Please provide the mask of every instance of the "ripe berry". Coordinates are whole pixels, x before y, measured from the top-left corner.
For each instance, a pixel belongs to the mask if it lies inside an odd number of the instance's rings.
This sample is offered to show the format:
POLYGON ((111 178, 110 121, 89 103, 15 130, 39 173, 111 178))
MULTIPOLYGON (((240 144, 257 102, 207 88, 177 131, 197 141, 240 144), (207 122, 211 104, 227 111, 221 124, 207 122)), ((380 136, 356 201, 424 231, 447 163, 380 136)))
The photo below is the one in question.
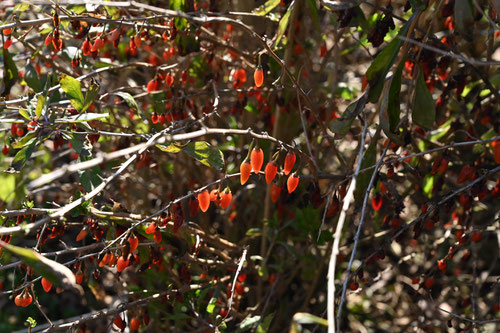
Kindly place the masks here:
POLYGON ((91 52, 95 52, 99 50, 104 44, 104 40, 102 39, 103 38, 97 37, 93 44, 91 48, 91 52))
POLYGON ((288 175, 291 171, 293 168, 296 161, 296 155, 293 153, 288 153, 285 159, 284 167, 284 171, 285 175, 288 175))
POLYGON ((88 231, 86 227, 83 227, 77 236, 76 239, 77 242, 83 240, 86 236, 88 233, 88 231))
POLYGON ((2 148, 2 153, 4 156, 8 155, 10 149, 8 145, 4 144, 2 148))
POLYGON ((200 209, 204 212, 206 212, 208 209, 210 205, 210 195, 208 191, 206 190, 202 191, 204 192, 199 193, 197 197, 198 199, 200 209))
POLYGON ((275 177, 277 173, 277 166, 275 162, 273 161, 272 161, 268 163, 265 168, 265 173, 266 183, 269 184, 272 182, 275 177))
POLYGON ((481 233, 476 231, 476 233, 475 231, 471 237, 471 241, 476 242, 482 239, 482 235, 481 233))
POLYGON ((122 256, 118 258, 117 263, 117 270, 118 272, 122 272, 129 264, 129 259, 126 260, 123 256, 122 256))
POLYGON ((140 47, 141 43, 141 38, 140 34, 137 34, 134 38, 134 42, 136 46, 136 47, 140 47))
POLYGON ((446 273, 447 267, 447 265, 445 261, 443 260, 439 260, 438 263, 438 268, 444 273, 446 273))
POLYGON ((157 243, 161 243, 162 239, 162 237, 160 229, 157 229, 153 235, 154 241, 157 243))
POLYGON ((212 203, 213 201, 215 205, 218 206, 220 205, 220 197, 218 189, 214 189, 210 191, 210 200, 212 203))
POLYGON ((433 286, 435 281, 434 280, 434 279, 427 277, 429 278, 426 278, 424 283, 426 288, 428 289, 432 287, 433 286))
POLYGON ((258 148, 254 148, 251 153, 250 158, 251 165, 253 170, 255 174, 259 173, 263 164, 264 157, 264 153, 260 147, 258 148))
POLYGON ((244 161, 240 166, 240 179, 241 185, 244 185, 248 180, 249 179, 252 168, 251 164, 247 161, 244 161))
POLYGON ((52 286, 52 285, 47 279, 43 277, 41 280, 41 283, 43 288, 45 292, 49 292, 51 290, 52 286))
POLYGON ((136 236, 132 233, 130 237, 129 236, 128 241, 130 245, 130 252, 132 252, 136 250, 138 246, 139 240, 136 236))
POLYGON ((372 200, 372 206, 375 211, 379 211, 382 206, 383 201, 382 197, 378 194, 373 197, 372 200))
POLYGON ((173 85, 174 81, 174 77, 172 75, 168 74, 168 76, 167 74, 165 78, 165 82, 169 88, 170 87, 173 85))
POLYGON ((231 203, 232 199, 232 194, 229 188, 226 188, 225 191, 222 192, 220 196, 221 197, 220 202, 220 206, 223 210, 224 209, 228 208, 231 203))
POLYGON ((462 168, 457 179, 457 184, 460 184, 464 182, 469 179, 470 179, 474 176, 475 170, 471 165, 467 164, 462 167, 462 168))
POLYGON ((122 331, 125 329, 125 326, 123 321, 121 317, 120 316, 116 316, 118 317, 115 317, 113 321, 113 325, 114 325, 119 329, 122 331))
MULTIPOLYGON (((88 38, 83 42, 82 47, 82 52, 84 56, 86 56, 90 55, 92 48, 92 46, 89 39, 88 38)), ((47 38, 46 41, 47 43, 47 38)))
POLYGON ((138 331, 140 326, 140 321, 136 318, 132 318, 130 322, 130 326, 129 326, 131 331, 138 331))
POLYGON ((2 30, 3 34, 3 35, 7 36, 11 34, 12 30, 11 28, 6 28, 2 30))
POLYGON ((354 291, 358 289, 359 287, 359 283, 354 281, 352 282, 351 282, 349 286, 350 290, 354 291))
POLYGON ((8 49, 11 46, 13 42, 11 37, 10 36, 5 40, 4 45, 4 49, 8 49))
POLYGON ((290 194, 297 188, 299 181, 299 177, 294 173, 292 174, 291 174, 287 180, 287 189, 290 194))
POLYGON ((198 214, 199 208, 199 203, 197 199, 192 196, 190 199, 189 204, 189 211, 190 217, 194 217, 198 214))
POLYGON ((494 159, 497 164, 500 164, 500 141, 497 141, 494 148, 494 159))
POLYGON ((52 34, 48 34, 46 38, 45 37, 44 45, 47 46, 51 44, 52 44, 53 40, 53 38, 52 34))
POLYGON ((281 192, 281 186, 275 185, 277 184, 272 184, 270 191, 271 199, 274 202, 272 203, 276 203, 278 200, 280 196, 281 192))
POLYGON ((149 234, 153 234, 156 230, 157 227, 155 222, 152 222, 145 230, 146 233, 149 234))
POLYGON ((109 252, 107 252, 103 257, 99 263, 98 265, 99 267, 103 267, 107 265, 111 260, 113 255, 109 252))
POLYGON ((159 121, 159 117, 157 113, 155 112, 154 112, 151 119, 152 119, 152 123, 155 124, 157 124, 159 121))
POLYGON ((261 87, 263 83, 264 79, 264 75, 262 67, 259 65, 255 71, 254 74, 254 78, 255 86, 257 87, 261 87))
POLYGON ((327 48, 325 44, 322 44, 320 48, 320 57, 324 57, 325 56, 327 52, 327 48))

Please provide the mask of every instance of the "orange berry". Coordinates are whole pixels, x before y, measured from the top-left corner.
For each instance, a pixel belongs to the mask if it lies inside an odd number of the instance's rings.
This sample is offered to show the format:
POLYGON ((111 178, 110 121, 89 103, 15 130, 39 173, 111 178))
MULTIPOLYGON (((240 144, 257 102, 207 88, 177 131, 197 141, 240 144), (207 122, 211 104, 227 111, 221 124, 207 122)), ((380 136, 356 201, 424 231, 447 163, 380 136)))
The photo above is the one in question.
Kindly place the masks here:
POLYGON ((200 209, 204 212, 206 212, 208 209, 210 205, 210 195, 208 191, 206 190, 202 191, 204 192, 199 193, 197 197, 199 204, 200 209))
POLYGON ((12 29, 10 28, 6 28, 2 30, 3 34, 3 35, 7 36, 11 34, 12 33, 12 29))
POLYGON ((259 65, 255 71, 254 74, 254 78, 255 86, 257 87, 261 87, 263 83, 264 79, 264 75, 262 67, 259 65))
POLYGON ((43 288, 45 292, 49 292, 51 290, 52 286, 52 285, 47 279, 43 277, 41 280, 41 283, 43 288))
MULTIPOLYGON (((88 39, 84 41, 82 45, 82 52, 84 56, 88 56, 91 52, 92 48, 92 46, 89 39, 88 39)), ((47 43, 47 38, 46 41, 47 43)), ((51 41, 52 43, 52 40, 51 41)))
POLYGON ((140 321, 136 318, 132 318, 130 322, 130 326, 129 326, 131 331, 138 331, 140 326, 140 321))
POLYGON ((249 179, 252 168, 251 164, 247 161, 244 161, 240 166, 240 179, 241 185, 244 185, 248 180, 249 179))
POLYGON ((265 173, 266 183, 269 184, 272 182, 275 177, 277 173, 277 166, 275 162, 273 161, 272 161, 268 163, 265 168, 265 173))
POLYGON ((54 37, 50 34, 48 34, 45 40, 44 45, 47 46, 51 44, 52 44, 53 38, 54 37))
POLYGON ((494 159, 497 164, 500 164, 500 142, 497 142, 494 148, 494 159))
POLYGON ((132 233, 130 237, 129 236, 128 241, 130 245, 130 252, 132 252, 136 250, 138 246, 139 240, 136 236, 132 233))
POLYGON ((280 196, 281 192, 281 186, 275 185, 277 184, 272 184, 270 191, 271 199, 274 202, 272 203, 276 203, 278 200, 280 196))
POLYGON ((77 234, 76 241, 80 241, 84 239, 88 233, 88 231, 86 227, 82 228, 78 235, 77 234))
POLYGON ((168 74, 168 76, 167 74, 165 78, 165 82, 169 88, 170 87, 173 85, 174 81, 174 77, 172 75, 168 74))
POLYGON ((294 174, 296 173, 292 173, 287 180, 287 188, 289 193, 292 193, 297 188, 299 181, 299 177, 294 174))
POLYGON ((232 199, 232 194, 229 188, 225 188, 227 189, 221 193, 220 206, 223 210, 224 209, 228 208, 231 203, 232 199))
POLYGON ((296 155, 293 153, 288 153, 285 159, 284 167, 284 171, 285 175, 288 175, 291 171, 293 168, 296 161, 296 155))
POLYGON ((157 227, 155 222, 151 222, 153 223, 150 223, 148 227, 145 229, 145 233, 148 234, 153 234, 156 230, 157 227))
POLYGON ((443 260, 439 260, 438 263, 438 268, 444 273, 446 273, 447 267, 447 265, 445 261, 443 260))
POLYGON ((95 52, 99 50, 104 44, 104 40, 101 37, 97 37, 93 44, 91 48, 91 52, 95 52))
POLYGON ((260 147, 258 148, 254 148, 251 153, 250 158, 251 165, 253 170, 255 174, 259 173, 263 164, 264 157, 264 153, 260 147))
POLYGON ((372 200, 372 206, 375 211, 379 211, 382 206, 383 201, 382 197, 378 194, 373 197, 372 200))
POLYGON ((127 260, 122 256, 118 258, 117 263, 117 270, 118 272, 122 272, 129 264, 129 260, 127 258, 127 260))

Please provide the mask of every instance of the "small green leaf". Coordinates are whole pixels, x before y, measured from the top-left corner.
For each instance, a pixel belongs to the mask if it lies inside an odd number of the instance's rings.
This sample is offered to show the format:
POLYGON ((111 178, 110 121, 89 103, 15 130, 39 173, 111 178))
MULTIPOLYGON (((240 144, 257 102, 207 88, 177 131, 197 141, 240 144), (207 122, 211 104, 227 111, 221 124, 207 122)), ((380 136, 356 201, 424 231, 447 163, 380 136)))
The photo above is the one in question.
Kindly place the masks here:
POLYGON ((280 0, 269 0, 262 5, 254 9, 253 12, 258 15, 263 16, 267 15, 270 12, 276 7, 280 4, 280 0))
POLYGON ((363 94, 360 98, 349 105, 343 113, 341 118, 334 120, 330 126, 330 129, 335 133, 341 135, 345 135, 350 130, 352 123, 357 116, 363 110, 365 106, 367 101, 366 94, 363 94))
POLYGON ((297 312, 293 317, 293 322, 299 324, 318 324, 326 327, 328 326, 328 322, 326 319, 313 315, 309 313, 303 313, 297 312))
POLYGON ((272 314, 267 315, 262 322, 257 328, 257 333, 265 333, 269 331, 269 328, 272 321, 274 317, 275 313, 270 313, 272 314))
POLYGON ((82 113, 86 111, 90 106, 93 102, 98 94, 99 90, 99 85, 95 82, 93 80, 86 94, 83 102, 83 106, 81 110, 78 110, 82 113))
POLYGON ((423 182, 424 182, 423 187, 423 191, 425 195, 429 198, 431 198, 434 185, 434 180, 435 182, 436 175, 433 175, 427 174, 424 179, 423 182))
POLYGON ((13 245, 2 242, 2 246, 8 251, 20 259, 37 273, 45 278, 55 285, 70 289, 77 289, 76 279, 72 271, 67 267, 55 261, 51 260, 32 250, 15 246, 13 245))
POLYGON ((214 147, 208 143, 203 141, 198 141, 196 142, 190 142, 183 148, 183 152, 194 158, 199 161, 204 165, 213 167, 221 171, 224 167, 224 157, 222 152, 218 148, 214 147))
POLYGON ((62 89, 67 95, 70 100, 71 104, 80 112, 84 105, 84 97, 81 90, 81 83, 73 77, 63 74, 61 74, 61 78, 60 83, 62 89))
POLYGON ((135 111, 137 112, 139 109, 138 105, 132 95, 126 92, 116 92, 114 94, 122 98, 128 105, 131 108, 135 111))
POLYGON ((37 93, 42 91, 42 84, 38 75, 38 74, 35 69, 31 64, 32 63, 28 63, 25 67, 25 72, 24 79, 28 86, 33 89, 37 93))
POLYGON ((24 118, 28 120, 31 120, 31 118, 27 111, 25 109, 21 108, 19 108, 19 114, 24 118))
POLYGON ((4 71, 3 75, 4 87, 3 91, 1 91, 2 96, 5 96, 9 94, 12 87, 18 79, 18 71, 16 65, 11 56, 8 50, 4 48, 3 51, 3 55, 4 71))
POLYGON ((55 123, 77 123, 95 120, 100 119, 106 118, 110 115, 107 113, 100 114, 94 113, 83 113, 85 114, 81 114, 68 117, 64 118, 57 119, 56 118, 55 123))
POLYGON ((27 134, 18 140, 13 143, 12 142, 12 147, 16 149, 20 149, 26 146, 27 145, 32 143, 31 140, 37 135, 33 132, 27 134))
POLYGON ((172 153, 177 153, 181 151, 182 151, 182 147, 180 147, 177 145, 176 144, 164 145, 157 144, 156 147, 165 152, 172 153))
POLYGON ((207 306, 206 310, 208 314, 213 315, 215 308, 217 299, 213 297, 212 297, 209 302, 207 306))
POLYGON ((38 95, 37 99, 37 103, 35 111, 36 117, 39 118, 42 114, 42 112, 46 104, 47 99, 46 98, 46 97, 42 95, 38 95))
POLYGON ((436 117, 435 103, 430 92, 427 87, 424 80, 423 71, 420 67, 419 74, 417 80, 415 93, 413 101, 412 118, 413 122, 418 125, 426 129, 430 129, 433 125, 436 117))
POLYGON ((8 170, 4 172, 10 173, 14 173, 19 172, 29 158, 33 152, 37 143, 36 138, 31 138, 29 142, 25 145, 26 146, 19 151, 18 151, 11 165, 8 170))
POLYGON ((243 320, 240 325, 240 326, 237 331, 238 333, 246 331, 250 329, 254 326, 261 320, 261 316, 257 316, 248 316, 245 318, 243 320))
POLYGON ((275 44, 274 45, 274 49, 278 46, 281 39, 284 34, 285 33, 288 26, 288 22, 290 17, 290 15, 295 4, 295 0, 289 5, 289 6, 286 13, 284 14, 279 23, 277 35, 275 44))

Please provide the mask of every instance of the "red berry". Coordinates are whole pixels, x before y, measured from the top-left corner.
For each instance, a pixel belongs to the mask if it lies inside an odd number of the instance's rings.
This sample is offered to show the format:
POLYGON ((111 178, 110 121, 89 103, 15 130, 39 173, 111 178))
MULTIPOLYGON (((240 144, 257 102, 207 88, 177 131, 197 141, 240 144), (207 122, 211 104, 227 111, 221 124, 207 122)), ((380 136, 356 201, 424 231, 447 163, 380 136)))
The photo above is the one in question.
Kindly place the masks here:
POLYGON ((223 210, 224 209, 228 208, 231 203, 232 199, 232 194, 229 188, 225 188, 227 189, 221 193, 220 197, 221 197, 220 202, 220 206, 223 210))
POLYGON ((10 28, 6 28, 2 30, 3 34, 3 35, 7 36, 11 34, 12 33, 12 29, 10 28))
POLYGON ((155 242, 157 243, 161 243, 162 239, 162 237, 160 229, 158 229, 154 232, 153 237, 155 242))
POLYGON ((435 281, 434 280, 434 279, 427 277, 429 278, 426 278, 424 283, 426 288, 428 289, 432 287, 433 286, 435 281))
POLYGON ((297 188, 299 181, 299 177, 294 173, 292 174, 291 174, 287 180, 287 189, 289 193, 292 193, 297 188))
POLYGON ((79 233, 76 238, 76 241, 80 241, 84 239, 88 233, 88 231, 86 227, 83 227, 79 233))
POLYGON ((189 202, 189 207, 190 217, 194 217, 198 214, 199 208, 199 203, 197 199, 192 196, 189 202))
POLYGON ((12 44, 13 42, 10 36, 5 40, 4 45, 4 49, 8 49, 12 44))
POLYGON ((497 164, 500 164, 500 141, 497 141, 495 146, 494 149, 494 159, 497 164))
POLYGON ((275 185, 277 184, 272 184, 270 191, 271 199, 274 202, 272 203, 276 203, 278 200, 280 196, 281 192, 281 186, 275 185))
POLYGON ((438 268, 444 273, 446 273, 447 267, 447 265, 445 261, 443 260, 439 260, 438 263, 438 268))
POLYGON ((254 148, 251 153, 250 158, 251 165, 253 170, 255 174, 259 173, 263 164, 264 157, 264 153, 260 147, 258 148, 254 148))
POLYGON ((269 184, 272 182, 275 177, 277 173, 277 166, 275 162, 273 161, 272 161, 268 163, 265 168, 265 173, 266 183, 269 184))
POLYGON ((471 241, 476 242, 481 240, 482 238, 482 234, 479 232, 475 231, 471 237, 471 241))
POLYGON ((4 156, 8 155, 10 149, 8 145, 4 144, 2 148, 2 153, 4 156))
POLYGON ((129 264, 129 260, 124 258, 123 256, 120 256, 117 261, 117 270, 118 272, 122 272, 129 264))
POLYGON ((471 165, 467 164, 462 167, 462 168, 457 179, 457 184, 460 184, 466 181, 467 180, 472 178, 475 172, 475 170, 471 165))
POLYGON ((130 237, 129 236, 128 241, 130 245, 130 252, 132 252, 136 250, 138 246, 139 240, 136 236, 132 233, 130 237))
MULTIPOLYGON (((84 56, 86 56, 90 55, 92 48, 92 46, 89 39, 87 39, 83 42, 82 47, 82 52, 84 56)), ((48 37, 49 38, 48 36, 45 42, 47 42, 48 37)), ((51 39, 51 43, 53 40, 54 39, 51 39)))
POLYGON ((168 74, 167 76, 166 74, 165 81, 168 87, 171 87, 173 85, 174 81, 174 77, 172 75, 168 74))
POLYGON ((52 285, 47 279, 43 277, 41 280, 41 283, 43 288, 45 292, 49 292, 51 290, 52 286, 52 285))
POLYGON ((155 112, 154 112, 151 119, 152 119, 152 122, 153 124, 157 124, 159 121, 159 117, 157 113, 155 112))
POLYGON ((145 230, 146 233, 148 234, 152 234, 156 231, 157 227, 155 222, 152 222, 145 230))
POLYGON ((284 171, 285 175, 288 175, 291 171, 293 168, 296 161, 296 155, 293 153, 288 153, 285 159, 284 166, 284 171))
POLYGON ((208 191, 206 190, 202 191, 204 192, 199 193, 197 197, 199 204, 200 209, 204 212, 206 212, 208 209, 210 205, 210 195, 208 191))
POLYGON ((255 71, 254 74, 254 82, 256 87, 261 87, 263 83, 264 79, 264 75, 262 67, 259 65, 255 71))
POLYGON ((138 331, 140 326, 140 321, 136 318, 132 318, 130 322, 130 326, 129 326, 131 331, 138 331))
POLYGON ((45 39, 44 45, 47 46, 51 44, 52 44, 53 40, 53 36, 50 34, 49 33, 45 39))
POLYGON ((252 168, 251 164, 247 161, 244 161, 240 166, 240 179, 241 185, 244 185, 248 180, 249 179, 252 168))
POLYGON ((383 201, 382 197, 378 194, 373 197, 372 200, 372 206, 375 211, 379 211, 382 206, 383 201))
POLYGON ((359 283, 354 281, 350 283, 349 288, 353 291, 357 290, 359 287, 359 283))
POLYGON ((91 48, 91 52, 95 52, 99 50, 104 44, 104 40, 102 39, 103 38, 97 37, 93 44, 91 48))

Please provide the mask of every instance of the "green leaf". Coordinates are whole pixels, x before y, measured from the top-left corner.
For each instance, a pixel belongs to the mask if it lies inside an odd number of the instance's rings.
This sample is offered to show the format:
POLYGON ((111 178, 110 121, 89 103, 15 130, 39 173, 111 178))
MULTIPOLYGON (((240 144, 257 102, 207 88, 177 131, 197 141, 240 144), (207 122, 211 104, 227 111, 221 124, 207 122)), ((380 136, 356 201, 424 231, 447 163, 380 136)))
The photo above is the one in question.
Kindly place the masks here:
POLYGON ((21 108, 19 108, 19 114, 24 118, 28 120, 31 120, 31 118, 27 111, 25 109, 21 108))
POLYGON ((289 5, 289 6, 286 13, 284 14, 279 23, 277 35, 275 45, 274 43, 274 48, 276 48, 279 44, 279 43, 287 28, 290 15, 295 4, 295 0, 289 5))
POLYGON ((37 99, 37 103, 35 111, 36 117, 39 118, 42 114, 42 112, 46 104, 47 100, 46 96, 40 95, 38 95, 37 99))
POLYGON ((349 105, 343 113, 341 118, 333 120, 331 126, 330 124, 330 129, 335 133, 341 135, 345 135, 350 130, 352 123, 357 116, 363 110, 365 106, 367 101, 366 94, 363 94, 360 98, 349 105))
POLYGON ((212 297, 209 302, 207 306, 206 310, 208 314, 213 315, 215 308, 217 299, 213 297, 212 297))
POLYGON ((31 64, 32 63, 28 63, 25 67, 25 72, 24 79, 28 86, 33 89, 37 93, 42 91, 42 84, 38 75, 38 74, 35 69, 31 64))
POLYGON ((280 4, 280 0, 269 0, 262 5, 254 9, 253 12, 258 15, 263 16, 267 15, 270 12, 276 7, 280 4))
POLYGON ((275 314, 274 313, 270 313, 272 314, 267 315, 262 322, 257 328, 257 333, 267 333, 269 330, 270 325, 273 319, 275 314))
POLYGON ((133 97, 130 93, 124 92, 116 92, 114 94, 122 98, 127 104, 127 105, 135 111, 137 112, 139 109, 138 105, 133 97))
POLYGON ((11 173, 19 172, 31 155, 32 154, 37 143, 36 138, 32 138, 25 146, 25 147, 18 151, 11 165, 8 170, 4 172, 11 173))
POLYGON ((32 132, 27 134, 18 140, 13 143, 12 142, 12 147, 16 149, 21 149, 26 146, 26 145, 31 144, 31 140, 36 136, 36 134, 32 132))
POLYGON ((435 103, 430 92, 427 87, 424 80, 423 71, 420 67, 419 74, 417 80, 413 102, 412 115, 412 119, 414 123, 426 129, 430 129, 433 125, 436 117, 435 103))
POLYGON ((401 88, 401 80, 404 61, 401 62, 393 76, 391 84, 389 91, 389 97, 387 110, 389 119, 390 131, 394 133, 400 121, 400 97, 399 99, 401 88))
POLYGON ((196 142, 190 142, 183 148, 183 152, 194 158, 206 166, 211 166, 221 171, 224 167, 224 156, 222 152, 218 148, 214 147, 208 143, 203 141, 198 141, 196 142))
POLYGON ((436 178, 436 175, 432 175, 428 174, 424 177, 423 183, 424 181, 423 187, 423 191, 425 195, 429 198, 431 198, 434 185, 434 182, 436 178))
POLYGON ((237 331, 238 333, 246 331, 250 329, 254 326, 261 320, 261 316, 257 316, 248 316, 245 318, 243 320, 240 325, 240 326, 237 331))
MULTIPOLYGON (((358 175, 355 192, 354 193, 355 200, 357 204, 362 203, 367 188, 371 178, 372 172, 363 172, 358 175)), ((363 160, 361 164, 361 170, 370 167, 374 165, 376 161, 376 140, 373 140, 370 144, 363 157, 363 160)))
POLYGON ((63 74, 61 74, 61 78, 60 83, 62 89, 67 95, 70 100, 71 104, 80 112, 84 105, 84 97, 81 90, 81 83, 73 77, 63 74))
POLYGON ((299 324, 318 324, 326 327, 328 326, 328 322, 326 319, 313 315, 309 313, 303 313, 297 312, 293 317, 293 322, 299 324))
POLYGON ((3 49, 3 60, 4 66, 3 81, 4 85, 3 87, 2 96, 5 96, 9 94, 12 87, 16 82, 18 78, 18 71, 14 61, 13 61, 12 57, 7 49, 3 49))
POLYGON ((177 153, 182 151, 182 147, 177 146, 176 144, 164 145, 157 144, 156 147, 165 152, 173 153, 177 153))
MULTIPOLYGON (((391 68, 397 56, 403 41, 396 37, 379 53, 366 72, 366 79, 370 86, 368 100, 373 103, 377 101, 382 91, 387 74, 391 68)), ((414 14, 400 30, 398 35, 406 35, 408 29, 415 16, 414 14)))
POLYGON ((93 102, 98 94, 99 90, 99 86, 93 79, 91 83, 91 84, 86 94, 83 102, 83 106, 81 110, 78 110, 82 113, 86 111, 90 106, 93 102))
POLYGON ((68 117, 64 118, 57 119, 56 118, 55 123, 77 123, 89 121, 106 118, 110 115, 107 113, 100 114, 96 113, 83 113, 85 114, 81 114, 68 117))
POLYGON ((49 280, 54 285, 69 289, 78 289, 75 277, 72 271, 67 267, 55 261, 51 260, 32 250, 19 247, 2 242, 2 246, 8 251, 20 259, 37 273, 49 280))

